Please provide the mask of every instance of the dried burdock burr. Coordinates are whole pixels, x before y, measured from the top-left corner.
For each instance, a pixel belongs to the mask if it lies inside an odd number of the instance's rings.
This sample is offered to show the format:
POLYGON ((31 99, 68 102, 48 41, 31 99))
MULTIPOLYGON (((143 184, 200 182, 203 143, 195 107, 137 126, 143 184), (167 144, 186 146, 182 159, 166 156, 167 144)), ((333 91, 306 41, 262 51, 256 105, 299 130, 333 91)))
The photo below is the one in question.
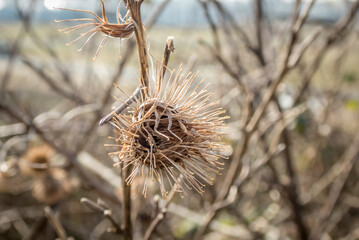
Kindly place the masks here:
POLYGON ((96 59, 100 50, 105 44, 109 37, 116 38, 125 39, 130 37, 133 35, 136 25, 133 20, 129 17, 128 12, 123 18, 120 14, 120 7, 122 2, 121 0, 117 8, 116 15, 117 23, 109 23, 107 17, 103 0, 100 0, 102 8, 102 17, 99 16, 92 11, 86 10, 73 9, 63 8, 55 8, 57 9, 73 11, 89 13, 95 17, 95 19, 89 18, 84 18, 61 20, 55 20, 56 23, 63 22, 75 22, 79 21, 84 23, 58 30, 62 32, 69 33, 77 30, 89 27, 90 29, 85 32, 80 34, 80 36, 71 42, 66 45, 70 45, 78 41, 84 37, 89 36, 85 42, 82 46, 78 51, 82 51, 82 50, 87 44, 97 33, 101 32, 105 34, 105 36, 98 47, 95 55, 92 60, 96 59))
POLYGON ((202 195, 206 183, 213 184, 214 175, 220 173, 222 163, 219 159, 226 148, 221 142, 223 122, 227 117, 222 115, 225 111, 217 106, 219 102, 211 102, 212 93, 208 92, 203 80, 193 87, 197 74, 191 73, 184 75, 180 70, 173 71, 165 87, 163 87, 162 78, 159 73, 153 91, 143 91, 147 93, 135 99, 129 111, 123 114, 115 114, 111 122, 115 129, 117 135, 115 139, 116 144, 106 145, 118 147, 119 151, 110 153, 117 156, 119 161, 116 165, 120 166, 124 169, 131 166, 131 171, 126 180, 127 184, 132 184, 137 175, 141 175, 145 177, 142 194, 146 197, 149 180, 157 179, 163 198, 167 196, 166 182, 171 185, 176 184, 179 192, 184 193, 183 185, 190 189, 194 189, 202 195), (182 177, 182 181, 178 180, 182 177))

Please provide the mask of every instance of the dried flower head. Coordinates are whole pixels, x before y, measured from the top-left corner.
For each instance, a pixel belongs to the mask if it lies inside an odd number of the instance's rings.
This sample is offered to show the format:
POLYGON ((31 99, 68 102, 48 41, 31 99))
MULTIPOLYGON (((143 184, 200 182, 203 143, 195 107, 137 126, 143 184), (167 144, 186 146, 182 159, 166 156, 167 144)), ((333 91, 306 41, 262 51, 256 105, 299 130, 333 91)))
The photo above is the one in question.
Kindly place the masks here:
POLYGON ((60 22, 64 22, 87 21, 84 23, 80 24, 70 27, 63 29, 58 30, 62 32, 69 33, 75 31, 82 28, 91 27, 91 29, 85 32, 80 34, 80 36, 71 42, 66 45, 70 45, 78 41, 84 37, 89 35, 89 36, 83 45, 78 51, 82 51, 82 50, 93 37, 99 32, 106 34, 99 46, 93 59, 95 60, 100 50, 105 44, 109 37, 115 38, 119 38, 123 39, 128 38, 132 36, 134 32, 136 24, 133 21, 129 16, 128 13, 123 17, 120 14, 120 7, 122 2, 121 0, 117 8, 116 15, 117 23, 109 23, 106 15, 105 6, 103 0, 100 0, 102 7, 102 17, 100 17, 92 11, 86 10, 73 9, 63 8, 55 8, 59 9, 72 11, 83 12, 91 14, 97 19, 88 18, 84 18, 63 20, 54 20, 58 23, 60 22))
POLYGON ((117 146, 119 151, 108 154, 118 156, 119 162, 114 165, 121 165, 122 169, 132 166, 132 170, 125 182, 130 185, 138 174, 146 177, 142 193, 146 197, 149 180, 156 178, 159 183, 162 195, 165 199, 167 192, 165 182, 177 184, 178 191, 184 192, 183 185, 190 189, 194 189, 202 195, 205 183, 213 184, 213 174, 219 174, 223 163, 219 162, 220 155, 226 147, 220 142, 221 136, 220 128, 224 125, 222 121, 228 117, 221 116, 225 111, 217 106, 219 102, 208 102, 213 94, 208 92, 203 84, 203 79, 196 87, 192 86, 198 74, 183 75, 180 68, 177 72, 173 71, 165 88, 162 87, 162 80, 159 73, 156 82, 156 87, 141 97, 135 99, 132 109, 126 114, 116 114, 112 121, 117 133, 116 144, 106 146, 117 146))
POLYGON ((72 189, 72 183, 67 174, 65 170, 56 168, 53 168, 47 172, 47 173, 40 177, 36 178, 33 184, 32 195, 33 193, 34 198, 38 200, 39 202, 51 205, 59 202, 64 199, 67 195, 72 189))
POLYGON ((24 173, 31 174, 38 174, 47 171, 50 166, 52 159, 54 156, 54 150, 50 147, 47 145, 43 145, 39 146, 34 146, 30 147, 24 156, 20 163, 21 168, 24 173))

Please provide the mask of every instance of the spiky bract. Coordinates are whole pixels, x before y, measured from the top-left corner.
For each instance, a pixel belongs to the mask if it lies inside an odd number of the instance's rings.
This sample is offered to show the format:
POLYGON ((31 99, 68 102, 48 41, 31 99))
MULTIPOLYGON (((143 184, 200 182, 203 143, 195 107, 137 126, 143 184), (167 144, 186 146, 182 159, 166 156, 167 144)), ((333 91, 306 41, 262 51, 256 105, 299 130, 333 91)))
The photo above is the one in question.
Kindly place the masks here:
POLYGON ((59 9, 73 11, 89 13, 95 17, 95 19, 89 18, 84 18, 61 20, 54 20, 58 23, 63 22, 75 22, 79 21, 81 22, 85 21, 85 23, 80 24, 62 29, 58 30, 62 32, 69 33, 81 29, 89 27, 92 28, 85 32, 80 34, 80 36, 71 42, 66 45, 70 45, 78 41, 84 37, 89 35, 86 41, 78 51, 82 51, 82 50, 87 44, 97 33, 102 32, 105 36, 98 47, 95 55, 92 60, 95 60, 100 50, 105 44, 109 37, 116 38, 125 39, 130 37, 133 35, 136 25, 133 21, 128 15, 128 13, 123 17, 121 17, 120 12, 120 8, 122 1, 118 5, 116 13, 116 17, 117 23, 109 23, 106 14, 104 1, 100 0, 102 8, 102 17, 99 16, 92 11, 86 10, 73 9, 63 8, 56 8, 59 9))

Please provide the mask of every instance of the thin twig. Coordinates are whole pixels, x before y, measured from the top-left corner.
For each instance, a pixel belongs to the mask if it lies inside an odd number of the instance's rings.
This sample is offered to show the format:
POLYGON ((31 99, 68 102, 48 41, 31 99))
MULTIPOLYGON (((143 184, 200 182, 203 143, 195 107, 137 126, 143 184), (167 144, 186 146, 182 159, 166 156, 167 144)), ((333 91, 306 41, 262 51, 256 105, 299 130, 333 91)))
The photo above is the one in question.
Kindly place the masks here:
MULTIPOLYGON (((164 207, 160 209, 159 213, 157 215, 151 223, 146 232, 144 236, 144 240, 149 240, 152 234, 155 230, 156 228, 165 217, 168 208, 176 192, 179 187, 177 183, 176 182, 172 188, 169 195, 167 199, 164 207)), ((178 182, 179 184, 182 179, 182 175, 181 175, 178 180, 178 182)))
POLYGON ((22 55, 21 58, 22 62, 37 74, 54 92, 76 103, 81 104, 85 104, 85 102, 82 98, 78 96, 73 92, 69 92, 60 87, 52 77, 45 72, 43 68, 36 66, 33 62, 33 60, 29 59, 24 55, 22 55))
POLYGON ((134 102, 140 97, 141 92, 140 88, 137 88, 133 94, 133 95, 118 107, 115 109, 110 113, 104 117, 99 121, 99 126, 101 126, 111 121, 116 114, 120 114, 121 113, 134 102))
POLYGON ((304 22, 308 16, 311 8, 313 6, 314 0, 307 4, 308 6, 302 15, 297 18, 295 18, 292 24, 290 39, 289 43, 286 50, 285 58, 280 67, 279 72, 272 82, 271 86, 269 88, 265 93, 260 104, 254 113, 251 119, 246 127, 246 132, 252 133, 255 129, 258 124, 271 100, 277 89, 277 88, 284 78, 288 72, 289 68, 288 67, 288 62, 292 52, 294 44, 296 43, 299 33, 302 27, 304 22))
POLYGON ((102 204, 103 201, 99 199, 97 203, 94 202, 89 199, 85 198, 81 198, 81 203, 93 210, 102 214, 106 218, 110 221, 113 227, 111 232, 114 233, 121 234, 121 236, 124 232, 122 230, 120 225, 113 217, 111 209, 110 210, 107 206, 103 206, 106 204, 102 204))
POLYGON ((262 28, 263 22, 263 5, 262 7, 263 1, 261 0, 255 0, 255 28, 256 32, 257 46, 254 52, 256 52, 256 54, 261 64, 262 65, 266 65, 265 60, 263 48, 262 28))
POLYGON ((251 50, 255 49, 254 48, 249 38, 243 29, 237 24, 235 19, 229 11, 224 7, 223 6, 221 2, 217 0, 210 0, 217 8, 223 17, 227 19, 232 27, 237 33, 244 43, 247 48, 251 50))
POLYGON ((305 92, 308 88, 312 79, 312 77, 319 67, 321 63, 329 48, 336 42, 345 35, 346 30, 350 27, 350 23, 352 22, 356 15, 357 11, 359 7, 359 0, 358 0, 354 3, 353 3, 347 15, 341 20, 337 23, 331 31, 331 34, 327 38, 325 42, 318 52, 315 58, 311 64, 310 64, 308 69, 303 73, 302 84, 301 88, 299 90, 294 99, 294 104, 298 104, 301 100, 305 92))
MULTIPOLYGON (((165 74, 168 67, 168 64, 171 53, 172 53, 175 51, 174 42, 173 43, 174 38, 171 36, 170 35, 167 39, 166 43, 163 57, 162 62, 160 73, 160 83, 164 78, 165 74)), ((160 86, 157 88, 160 89, 160 86)))
MULTIPOLYGON (((300 239, 305 240, 307 239, 309 234, 303 218, 301 206, 299 203, 299 195, 298 180, 297 173, 293 165, 292 150, 289 133, 289 132, 284 126, 281 136, 282 140, 285 145, 284 154, 283 154, 285 161, 290 181, 288 186, 281 186, 286 191, 288 198, 294 217, 294 222, 295 222, 300 239)), ((253 52, 258 58, 262 67, 265 67, 265 63, 261 37, 261 31, 262 11, 261 0, 256 0, 256 29, 258 45, 257 52, 253 52)), ((306 50, 309 46, 319 34, 320 30, 318 28, 314 33, 309 35, 300 45, 300 47, 293 50, 296 54, 294 57, 292 52, 288 61, 288 68, 293 68, 296 66, 306 50)), ((273 96, 274 101, 278 109, 280 114, 282 114, 283 110, 279 103, 279 100, 275 92, 273 96)), ((300 15, 304 19, 308 14, 310 10, 313 5, 314 1, 313 1, 308 4, 304 14, 300 15)), ((298 9, 299 5, 299 2, 297 2, 295 12, 299 13, 298 9)), ((279 120, 284 124, 284 119, 282 118, 279 120)), ((261 140, 264 141, 264 134, 261 140)), ((273 164, 270 160, 270 167, 273 164)), ((273 172, 277 175, 277 170, 273 172)), ((303 23, 303 19, 299 22, 303 23)), ((278 181, 279 185, 281 183, 278 181)))
POLYGON ((0 92, 0 98, 3 102, 5 98, 5 91, 8 83, 11 77, 15 63, 16 57, 21 50, 26 34, 31 30, 32 20, 34 16, 33 12, 34 13, 37 0, 32 0, 29 5, 28 10, 25 14, 21 11, 18 5, 18 1, 16 1, 16 3, 17 9, 19 14, 22 19, 22 26, 17 37, 12 46, 9 58, 8 59, 6 68, 4 75, 2 76, 0 92))
POLYGON ((52 209, 48 206, 47 205, 44 209, 45 215, 49 222, 55 230, 59 238, 59 239, 64 240, 69 240, 69 239, 59 219, 58 220, 58 215, 54 213, 52 209))
MULTIPOLYGON (((131 185, 127 184, 126 180, 129 175, 130 174, 132 169, 130 167, 124 168, 121 173, 122 179, 122 188, 123 192, 122 205, 123 217, 122 224, 122 228, 124 232, 124 239, 127 240, 132 240, 133 236, 132 235, 132 230, 131 211, 131 207, 132 203, 131 196, 131 185)), ((123 166, 120 167, 123 168, 123 166)))
POLYGON ((208 22, 211 29, 212 37, 213 35, 214 44, 216 52, 221 52, 221 47, 219 39, 219 35, 217 25, 216 25, 214 20, 211 16, 209 12, 209 5, 207 1, 198 0, 199 3, 201 4, 208 22))
POLYGON ((346 150, 343 155, 341 162, 346 163, 343 167, 342 172, 337 181, 333 183, 332 187, 329 194, 328 200, 321 210, 319 214, 318 220, 316 225, 312 231, 309 239, 313 240, 320 239, 322 233, 325 229, 328 223, 328 221, 331 216, 341 194, 347 181, 349 175, 353 167, 359 156, 359 133, 354 138, 350 146, 346 150))
POLYGON ((145 27, 142 21, 141 6, 143 1, 131 0, 125 0, 126 7, 129 12, 131 17, 136 25, 135 32, 136 41, 137 45, 138 52, 138 56, 140 67, 140 75, 141 77, 140 81, 143 98, 148 95, 149 85, 148 73, 149 69, 148 58, 148 47, 146 41, 145 31, 145 27))

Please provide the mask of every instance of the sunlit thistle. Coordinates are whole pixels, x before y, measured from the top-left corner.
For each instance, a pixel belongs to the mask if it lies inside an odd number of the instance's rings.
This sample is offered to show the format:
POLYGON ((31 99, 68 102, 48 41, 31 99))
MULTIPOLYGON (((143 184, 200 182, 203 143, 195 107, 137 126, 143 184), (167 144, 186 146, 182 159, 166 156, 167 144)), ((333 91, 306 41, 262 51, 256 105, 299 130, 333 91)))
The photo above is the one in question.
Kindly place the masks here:
POLYGON ((176 183, 179 192, 184 193, 183 184, 189 189, 194 189, 202 195, 206 183, 212 185, 215 174, 219 174, 223 164, 219 160, 226 148, 221 142, 222 134, 220 130, 224 125, 223 120, 228 117, 220 116, 226 111, 217 107, 218 103, 209 101, 213 94, 208 92, 202 81, 193 87, 197 74, 190 73, 186 75, 182 74, 181 69, 172 73, 164 89, 160 75, 158 74, 156 85, 154 89, 145 94, 141 95, 140 99, 136 98, 127 114, 116 114, 112 121, 117 135, 115 144, 106 146, 116 146, 120 150, 109 154, 118 156, 118 161, 115 165, 120 166, 124 169, 132 165, 132 171, 126 179, 127 184, 131 184, 138 175, 144 176, 145 180, 142 194, 146 197, 149 180, 158 179, 162 197, 166 198, 167 193, 165 181, 169 183, 171 187, 176 183))

